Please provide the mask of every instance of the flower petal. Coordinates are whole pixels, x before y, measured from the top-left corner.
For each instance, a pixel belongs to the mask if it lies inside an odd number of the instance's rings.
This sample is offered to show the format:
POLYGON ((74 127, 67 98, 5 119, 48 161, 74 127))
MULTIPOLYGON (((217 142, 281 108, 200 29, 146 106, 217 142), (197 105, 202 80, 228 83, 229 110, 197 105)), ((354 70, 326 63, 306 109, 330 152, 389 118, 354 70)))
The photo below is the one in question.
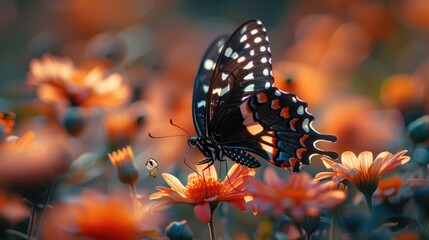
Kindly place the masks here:
POLYGON ((342 153, 341 160, 343 166, 348 169, 355 168, 357 168, 358 167, 357 162, 358 160, 356 156, 353 152, 349 151, 347 151, 342 153))
POLYGON ((178 192, 184 193, 185 192, 185 188, 183 184, 181 183, 179 179, 172 175, 167 173, 163 173, 162 176, 169 186, 171 186, 172 189, 178 192))
POLYGON ((210 204, 207 202, 203 203, 205 204, 200 205, 196 205, 194 208, 194 212, 197 218, 203 223, 207 224, 210 222, 212 215, 211 217, 211 213, 210 204))
POLYGON ((366 151, 359 153, 357 164, 358 163, 360 171, 363 172, 367 172, 371 165, 373 161, 373 156, 372 152, 366 151))

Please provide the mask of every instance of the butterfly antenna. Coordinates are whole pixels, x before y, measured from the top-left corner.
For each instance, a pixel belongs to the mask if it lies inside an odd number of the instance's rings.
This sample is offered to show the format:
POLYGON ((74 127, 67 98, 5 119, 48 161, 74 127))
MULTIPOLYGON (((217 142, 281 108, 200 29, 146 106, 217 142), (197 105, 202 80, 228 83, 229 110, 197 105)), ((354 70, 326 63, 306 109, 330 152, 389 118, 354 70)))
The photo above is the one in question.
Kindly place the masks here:
POLYGON ((178 137, 190 137, 190 134, 183 128, 173 123, 172 119, 170 119, 170 123, 171 125, 180 129, 186 133, 186 135, 182 134, 171 135, 165 136, 154 136, 150 133, 148 134, 150 138, 161 138, 178 137))
POLYGON ((187 130, 175 124, 174 124, 172 119, 170 119, 170 123, 171 125, 180 129, 185 132, 188 137, 190 137, 190 135, 187 130))

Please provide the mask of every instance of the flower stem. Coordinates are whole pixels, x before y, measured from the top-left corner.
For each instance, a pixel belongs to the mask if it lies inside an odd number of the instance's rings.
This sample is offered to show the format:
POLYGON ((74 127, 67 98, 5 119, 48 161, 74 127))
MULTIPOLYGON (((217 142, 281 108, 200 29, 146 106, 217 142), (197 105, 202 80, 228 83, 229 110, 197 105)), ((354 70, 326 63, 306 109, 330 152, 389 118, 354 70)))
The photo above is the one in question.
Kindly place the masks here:
POLYGON ((211 240, 215 240, 215 232, 214 225, 213 216, 210 220, 210 222, 208 224, 210 234, 210 238, 211 240))
POLYGON ((365 193, 364 194, 364 198, 365 196, 366 203, 372 217, 374 215, 374 211, 373 206, 372 197, 373 193, 369 193, 367 192, 365 193))

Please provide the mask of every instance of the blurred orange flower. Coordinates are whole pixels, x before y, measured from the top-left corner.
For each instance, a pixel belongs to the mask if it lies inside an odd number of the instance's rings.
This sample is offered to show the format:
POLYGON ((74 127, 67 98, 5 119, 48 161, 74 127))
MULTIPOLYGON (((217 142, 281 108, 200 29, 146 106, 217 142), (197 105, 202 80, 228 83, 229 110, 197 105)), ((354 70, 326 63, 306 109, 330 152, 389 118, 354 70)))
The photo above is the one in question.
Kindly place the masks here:
POLYGON ((403 111, 410 110, 419 107, 419 104, 422 104, 422 100, 424 87, 421 80, 415 76, 403 74, 399 74, 397 75, 393 75, 384 80, 380 90, 380 99, 383 105, 387 107, 393 108, 397 108, 403 111))
POLYGON ((104 116, 104 125, 105 131, 107 136, 106 136, 110 146, 119 147, 123 147, 131 144, 134 139, 136 132, 141 124, 141 120, 135 111, 131 109, 122 109, 115 112, 109 113, 104 116))
POLYGON ((2 126, 2 131, 7 134, 11 134, 13 132, 13 128, 15 124, 15 117, 16 117, 14 113, 5 111, 0 111, 0 126, 2 126))
POLYGON ((383 202, 387 201, 390 203, 398 203, 401 199, 402 195, 404 197, 408 197, 412 195, 412 192, 410 188, 404 184, 404 182, 400 177, 396 176, 393 177, 385 179, 380 179, 377 189, 374 193, 374 199, 378 202, 383 202))
POLYGON ((0 225, 4 226, 5 225, 13 225, 23 220, 30 215, 28 207, 26 206, 18 195, 11 195, 1 190, 0 191, 0 225))
POLYGON ((287 181, 279 177, 273 169, 267 168, 264 172, 264 183, 254 179, 248 184, 249 191, 253 198, 254 205, 254 214, 263 213, 272 209, 274 214, 280 214, 287 213, 295 222, 300 222, 304 220, 305 216, 309 216, 318 217, 322 209, 331 209, 345 200, 346 196, 346 192, 342 190, 331 190, 331 184, 325 183, 323 184, 315 182, 308 173, 304 172, 292 174, 287 181))
POLYGON ((167 199, 167 201, 158 204, 153 207, 157 207, 174 204, 189 204, 194 206, 194 213, 201 222, 208 223, 212 220, 212 212, 220 202, 226 202, 234 205, 244 212, 246 208, 246 199, 248 194, 245 186, 250 179, 252 179, 255 173, 254 169, 245 167, 235 163, 228 172, 223 182, 218 177, 216 171, 213 165, 203 170, 208 165, 197 165, 198 173, 192 173, 188 175, 188 183, 185 187, 174 175, 163 173, 162 176, 171 188, 159 186, 155 188, 160 191, 151 195, 148 199, 167 199))
POLYGON ((367 151, 361 152, 358 157, 354 153, 349 151, 343 152, 341 159, 342 163, 337 163, 322 156, 322 160, 326 167, 332 169, 334 172, 323 172, 319 173, 315 176, 315 180, 319 181, 323 179, 330 178, 337 183, 345 179, 349 181, 355 185, 357 189, 363 193, 372 193, 376 190, 381 176, 385 173, 403 164, 407 163, 411 158, 403 155, 408 151, 406 150, 402 150, 393 155, 388 152, 381 152, 374 160, 372 153, 367 151))
POLYGON ((139 236, 152 236, 153 231, 141 232, 138 219, 145 216, 138 216, 133 210, 133 204, 126 198, 122 198, 118 196, 112 196, 106 195, 89 190, 88 190, 64 203, 55 205, 48 213, 47 219, 44 223, 42 239, 62 239, 66 240, 79 238, 105 240, 134 240, 139 236))
POLYGON ((321 127, 321 132, 327 132, 338 137, 338 142, 331 147, 340 152, 347 151, 361 152, 366 150, 377 152, 385 148, 387 144, 400 135, 403 128, 403 121, 400 112, 395 110, 380 110, 373 101, 363 97, 355 96, 350 97, 345 97, 337 99, 323 111, 319 119, 319 123, 321 127))
POLYGON ((61 107, 79 106, 86 107, 102 107, 109 108, 116 107, 125 103, 131 97, 131 92, 122 75, 118 73, 114 73, 101 63, 95 66, 77 68, 70 59, 57 57, 53 56, 49 54, 45 54, 41 59, 33 59, 30 63, 30 71, 27 76, 27 82, 31 85, 37 87, 37 93, 39 98, 43 101, 61 107))
POLYGON ((35 133, 30 131, 25 134, 21 137, 13 136, 9 136, 0 146, 1 159, 0 164, 0 182, 7 187, 17 191, 19 190, 37 192, 39 187, 43 187, 44 185, 53 181, 54 177, 63 172, 67 169, 69 163, 66 159, 61 147, 58 146, 62 143, 61 135, 52 133, 47 136, 43 134, 37 137, 37 142, 35 133))

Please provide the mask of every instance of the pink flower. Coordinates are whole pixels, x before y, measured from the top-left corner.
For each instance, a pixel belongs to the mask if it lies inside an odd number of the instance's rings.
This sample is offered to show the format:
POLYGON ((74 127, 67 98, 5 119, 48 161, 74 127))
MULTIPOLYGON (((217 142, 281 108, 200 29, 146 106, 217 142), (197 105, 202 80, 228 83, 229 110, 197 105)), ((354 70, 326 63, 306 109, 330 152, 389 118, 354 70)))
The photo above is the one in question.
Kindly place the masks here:
POLYGON ((290 175, 289 179, 285 180, 280 178, 273 169, 267 168, 264 173, 264 179, 265 183, 259 181, 255 179, 250 182, 249 186, 249 191, 253 197, 254 207, 254 214, 263 213, 269 210, 273 210, 273 213, 287 213, 293 220, 298 222, 303 221, 305 216, 319 216, 322 209, 326 208, 330 209, 343 202, 346 197, 346 192, 339 190, 331 190, 331 185, 318 183, 312 180, 309 174, 305 172, 298 173, 290 175))

